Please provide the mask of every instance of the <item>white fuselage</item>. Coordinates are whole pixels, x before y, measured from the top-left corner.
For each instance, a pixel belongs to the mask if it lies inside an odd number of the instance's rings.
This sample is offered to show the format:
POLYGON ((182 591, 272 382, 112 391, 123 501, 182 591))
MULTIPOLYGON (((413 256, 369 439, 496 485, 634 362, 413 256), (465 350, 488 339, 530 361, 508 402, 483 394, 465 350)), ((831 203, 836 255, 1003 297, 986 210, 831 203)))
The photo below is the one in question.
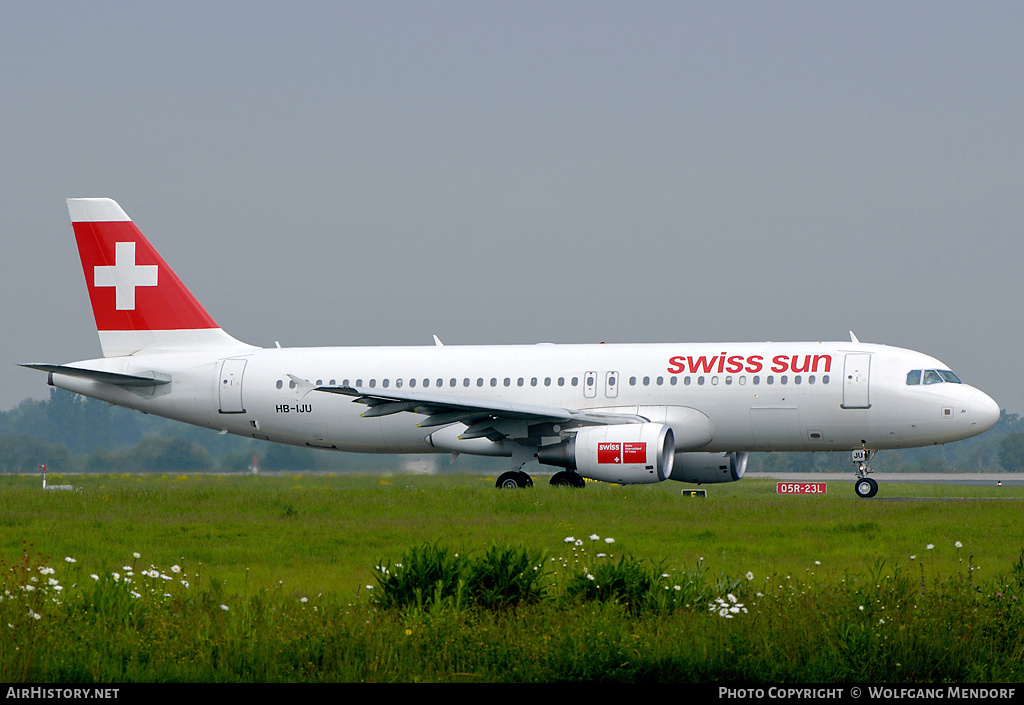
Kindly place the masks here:
POLYGON ((428 436, 439 429, 416 426, 425 416, 412 412, 365 418, 367 407, 348 396, 314 390, 319 386, 429 393, 456 398, 632 414, 671 425, 678 411, 696 410, 708 418, 709 432, 702 435, 676 430, 676 451, 810 451, 901 448, 945 443, 971 437, 991 427, 999 417, 998 405, 984 393, 964 383, 907 384, 910 370, 949 369, 936 359, 908 350, 872 344, 824 342, 810 343, 619 344, 330 348, 238 348, 112 357, 73 363, 86 368, 129 374, 157 372, 171 376, 170 384, 138 391, 59 374, 51 375, 53 385, 145 412, 240 435, 279 442, 357 452, 422 453, 453 450, 432 444, 428 436))

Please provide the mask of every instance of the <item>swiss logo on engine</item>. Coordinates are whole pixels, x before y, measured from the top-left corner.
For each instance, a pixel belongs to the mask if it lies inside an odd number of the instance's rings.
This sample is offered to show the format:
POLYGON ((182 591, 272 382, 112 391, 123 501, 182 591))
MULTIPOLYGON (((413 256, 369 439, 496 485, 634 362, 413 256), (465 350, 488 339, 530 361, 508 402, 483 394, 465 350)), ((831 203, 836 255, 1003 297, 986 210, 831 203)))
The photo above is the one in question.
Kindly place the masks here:
POLYGON ((598 443, 597 460, 599 464, 620 464, 622 461, 622 443, 598 443))
POLYGON ((608 442, 606 443, 598 443, 597 456, 597 464, 642 464, 646 463, 647 454, 646 450, 647 442, 630 442, 624 443, 608 442))

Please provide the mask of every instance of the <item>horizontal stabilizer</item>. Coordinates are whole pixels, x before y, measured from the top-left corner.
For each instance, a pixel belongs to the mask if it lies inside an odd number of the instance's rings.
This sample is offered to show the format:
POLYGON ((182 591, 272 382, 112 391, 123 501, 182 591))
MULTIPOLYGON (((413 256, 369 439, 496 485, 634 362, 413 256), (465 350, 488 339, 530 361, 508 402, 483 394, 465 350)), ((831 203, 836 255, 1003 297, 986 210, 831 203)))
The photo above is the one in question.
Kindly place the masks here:
POLYGON ((149 372, 133 375, 59 365, 36 363, 27 363, 20 366, 56 374, 88 379, 98 382, 124 387, 152 387, 170 383, 171 379, 169 375, 156 372, 149 372))

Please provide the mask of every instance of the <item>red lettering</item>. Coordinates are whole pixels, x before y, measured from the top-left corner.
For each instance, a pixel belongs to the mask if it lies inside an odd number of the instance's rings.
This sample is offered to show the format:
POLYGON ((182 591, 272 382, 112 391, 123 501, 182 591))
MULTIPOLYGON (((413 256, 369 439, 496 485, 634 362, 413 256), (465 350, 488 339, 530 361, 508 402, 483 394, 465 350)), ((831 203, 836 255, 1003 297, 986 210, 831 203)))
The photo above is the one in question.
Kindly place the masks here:
POLYGON ((713 371, 713 367, 717 359, 717 355, 708 360, 706 356, 701 356, 695 359, 691 356, 687 357, 688 368, 691 372, 696 373, 702 371, 706 373, 710 373, 713 371))
POLYGON ((830 372, 831 364, 831 355, 815 355, 813 358, 813 372, 830 372), (819 361, 823 361, 825 364, 824 370, 819 370, 819 361))
POLYGON ((795 354, 792 358, 792 365, 791 370, 795 373, 806 372, 810 369, 811 363, 811 355, 805 355, 803 359, 803 366, 800 368, 798 361, 799 356, 795 354))
MULTIPOLYGON (((765 358, 761 355, 752 355, 745 357, 741 355, 729 355, 726 351, 713 356, 702 355, 697 357, 677 355, 669 358, 667 370, 670 374, 680 374, 684 372, 697 373, 737 373, 745 371, 749 373, 759 373, 765 370, 765 358)), ((771 359, 770 371, 777 373, 783 373, 789 371, 796 373, 818 372, 831 373, 832 356, 828 354, 810 355, 779 354, 771 359)))

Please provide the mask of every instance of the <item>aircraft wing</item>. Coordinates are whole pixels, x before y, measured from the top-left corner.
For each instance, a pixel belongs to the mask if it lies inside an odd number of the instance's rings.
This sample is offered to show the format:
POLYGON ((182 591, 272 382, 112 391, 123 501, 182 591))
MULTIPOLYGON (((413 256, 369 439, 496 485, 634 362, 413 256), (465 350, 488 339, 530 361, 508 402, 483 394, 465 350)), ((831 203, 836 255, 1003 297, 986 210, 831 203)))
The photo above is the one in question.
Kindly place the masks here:
POLYGON ((600 425, 643 423, 648 420, 636 415, 608 413, 524 404, 492 400, 397 390, 383 390, 375 388, 335 386, 316 386, 289 375, 295 382, 309 386, 309 390, 353 397, 353 402, 365 404, 368 408, 363 417, 377 417, 406 412, 420 414, 426 417, 416 425, 426 428, 464 422, 468 428, 459 436, 464 439, 486 437, 495 440, 507 437, 526 437, 529 426, 539 424, 600 425))

